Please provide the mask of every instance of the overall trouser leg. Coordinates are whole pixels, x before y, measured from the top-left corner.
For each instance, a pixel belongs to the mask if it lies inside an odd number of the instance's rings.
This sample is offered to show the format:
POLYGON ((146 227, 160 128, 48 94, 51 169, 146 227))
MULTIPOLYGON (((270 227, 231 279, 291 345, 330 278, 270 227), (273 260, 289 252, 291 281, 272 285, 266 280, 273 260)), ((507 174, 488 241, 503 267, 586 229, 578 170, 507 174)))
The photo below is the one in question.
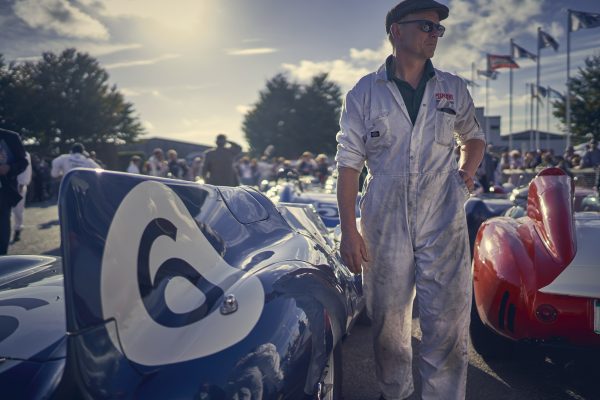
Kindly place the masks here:
POLYGON ((372 330, 377 379, 384 397, 389 400, 403 399, 409 396, 413 391, 411 331, 413 302, 415 294, 415 277, 413 248, 407 223, 405 197, 405 179, 393 180, 382 179, 369 183, 369 190, 376 193, 380 190, 386 190, 385 201, 377 203, 372 202, 362 210, 363 233, 371 260, 365 267, 364 282, 368 313, 372 320, 372 330))
POLYGON ((468 358, 468 329, 470 318, 471 294, 471 273, 468 237, 465 225, 466 221, 462 203, 464 193, 451 175, 443 175, 444 182, 438 177, 424 177, 421 182, 421 193, 426 196, 429 188, 436 188, 442 207, 432 206, 428 204, 419 210, 419 217, 426 218, 418 224, 419 228, 415 242, 416 285, 422 340, 420 348, 419 370, 422 380, 422 399, 465 399, 468 358), (460 207, 448 207, 447 204, 456 204, 460 207))

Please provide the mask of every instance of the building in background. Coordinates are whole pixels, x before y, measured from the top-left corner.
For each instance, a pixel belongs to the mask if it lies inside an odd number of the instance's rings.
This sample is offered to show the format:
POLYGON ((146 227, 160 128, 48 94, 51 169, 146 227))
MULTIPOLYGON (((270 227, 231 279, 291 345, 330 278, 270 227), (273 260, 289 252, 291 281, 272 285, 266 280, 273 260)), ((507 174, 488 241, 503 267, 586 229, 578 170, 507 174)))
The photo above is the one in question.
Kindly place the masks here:
MULTIPOLYGON (((540 147, 543 149, 553 150, 555 155, 561 155, 565 152, 566 139, 564 134, 541 131, 539 132, 540 138, 540 147)), ((513 148, 519 150, 523 155, 526 151, 535 150, 535 131, 527 130, 513 133, 512 138, 513 148)), ((508 149, 509 143, 509 135, 501 135, 501 140, 499 144, 508 149)))

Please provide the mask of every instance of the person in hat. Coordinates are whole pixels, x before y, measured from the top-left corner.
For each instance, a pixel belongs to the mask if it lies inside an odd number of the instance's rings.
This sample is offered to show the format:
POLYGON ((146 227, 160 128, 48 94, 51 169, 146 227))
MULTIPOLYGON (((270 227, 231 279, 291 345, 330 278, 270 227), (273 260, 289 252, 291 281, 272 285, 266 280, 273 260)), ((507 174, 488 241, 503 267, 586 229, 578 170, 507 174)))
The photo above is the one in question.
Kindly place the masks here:
POLYGON ((472 99, 463 80, 455 75, 434 68, 431 59, 446 28, 439 23, 448 17, 448 7, 433 0, 406 0, 393 7, 386 16, 385 26, 393 52, 378 70, 362 78, 346 95, 342 109, 336 159, 339 174, 337 188, 342 232, 340 250, 344 262, 355 274, 362 271, 368 314, 371 318, 377 379, 384 399, 404 399, 413 393, 411 333, 413 302, 416 295, 422 336, 419 370, 422 380, 421 399, 460 399, 465 397, 468 356, 468 330, 471 306, 471 264, 466 220, 463 205, 474 187, 473 177, 482 159, 485 146, 484 135, 476 118, 472 99), (361 204, 361 230, 356 229, 355 206, 360 172, 365 164, 369 173, 364 183, 361 204), (458 162, 454 152, 455 145, 461 146, 458 162))

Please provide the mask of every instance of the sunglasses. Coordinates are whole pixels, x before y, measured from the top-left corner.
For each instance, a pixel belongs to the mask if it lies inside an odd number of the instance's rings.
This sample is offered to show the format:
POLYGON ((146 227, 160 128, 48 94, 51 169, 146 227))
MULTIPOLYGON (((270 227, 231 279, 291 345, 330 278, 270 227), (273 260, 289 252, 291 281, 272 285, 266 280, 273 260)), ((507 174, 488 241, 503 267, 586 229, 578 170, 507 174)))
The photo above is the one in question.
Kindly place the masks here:
POLYGON ((428 20, 411 20, 407 21, 395 22, 399 24, 418 23, 421 30, 427 33, 434 31, 436 32, 438 37, 443 37, 446 28, 442 25, 433 22, 428 20))

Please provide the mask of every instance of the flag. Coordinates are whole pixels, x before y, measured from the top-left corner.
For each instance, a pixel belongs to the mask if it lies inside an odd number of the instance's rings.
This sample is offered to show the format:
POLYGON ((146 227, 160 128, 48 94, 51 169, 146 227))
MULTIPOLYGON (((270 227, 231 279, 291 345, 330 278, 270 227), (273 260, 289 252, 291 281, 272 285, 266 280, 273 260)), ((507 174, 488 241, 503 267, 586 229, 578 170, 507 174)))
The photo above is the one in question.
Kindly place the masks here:
POLYGON ((477 70, 477 74, 493 80, 495 80, 497 77, 498 72, 497 71, 485 70, 477 70))
POLYGON ((541 97, 547 97, 548 92, 546 88, 532 84, 530 86, 531 92, 531 96, 535 98, 539 101, 541 101, 541 97))
POLYGON ((504 68, 519 68, 519 66, 510 55, 501 55, 487 54, 488 70, 493 71, 497 69, 504 68))
POLYGON ((550 87, 548 87, 548 96, 551 97, 556 97, 564 101, 565 100, 565 96, 563 94, 556 90, 550 87))
POLYGON ((514 59, 525 58, 529 58, 534 61, 536 61, 538 57, 534 54, 521 47, 513 42, 511 52, 512 52, 512 56, 514 59))
POLYGON ((546 97, 548 96, 548 92, 546 88, 541 86, 537 86, 537 91, 542 97, 546 97))
POLYGON ((570 16, 570 31, 576 31, 580 29, 600 27, 600 14, 596 13, 591 13, 569 10, 570 16))
POLYGON ((558 43, 552 36, 545 32, 541 30, 539 30, 538 41, 538 48, 541 49, 547 47, 552 47, 556 52, 558 49, 559 45, 558 43))

